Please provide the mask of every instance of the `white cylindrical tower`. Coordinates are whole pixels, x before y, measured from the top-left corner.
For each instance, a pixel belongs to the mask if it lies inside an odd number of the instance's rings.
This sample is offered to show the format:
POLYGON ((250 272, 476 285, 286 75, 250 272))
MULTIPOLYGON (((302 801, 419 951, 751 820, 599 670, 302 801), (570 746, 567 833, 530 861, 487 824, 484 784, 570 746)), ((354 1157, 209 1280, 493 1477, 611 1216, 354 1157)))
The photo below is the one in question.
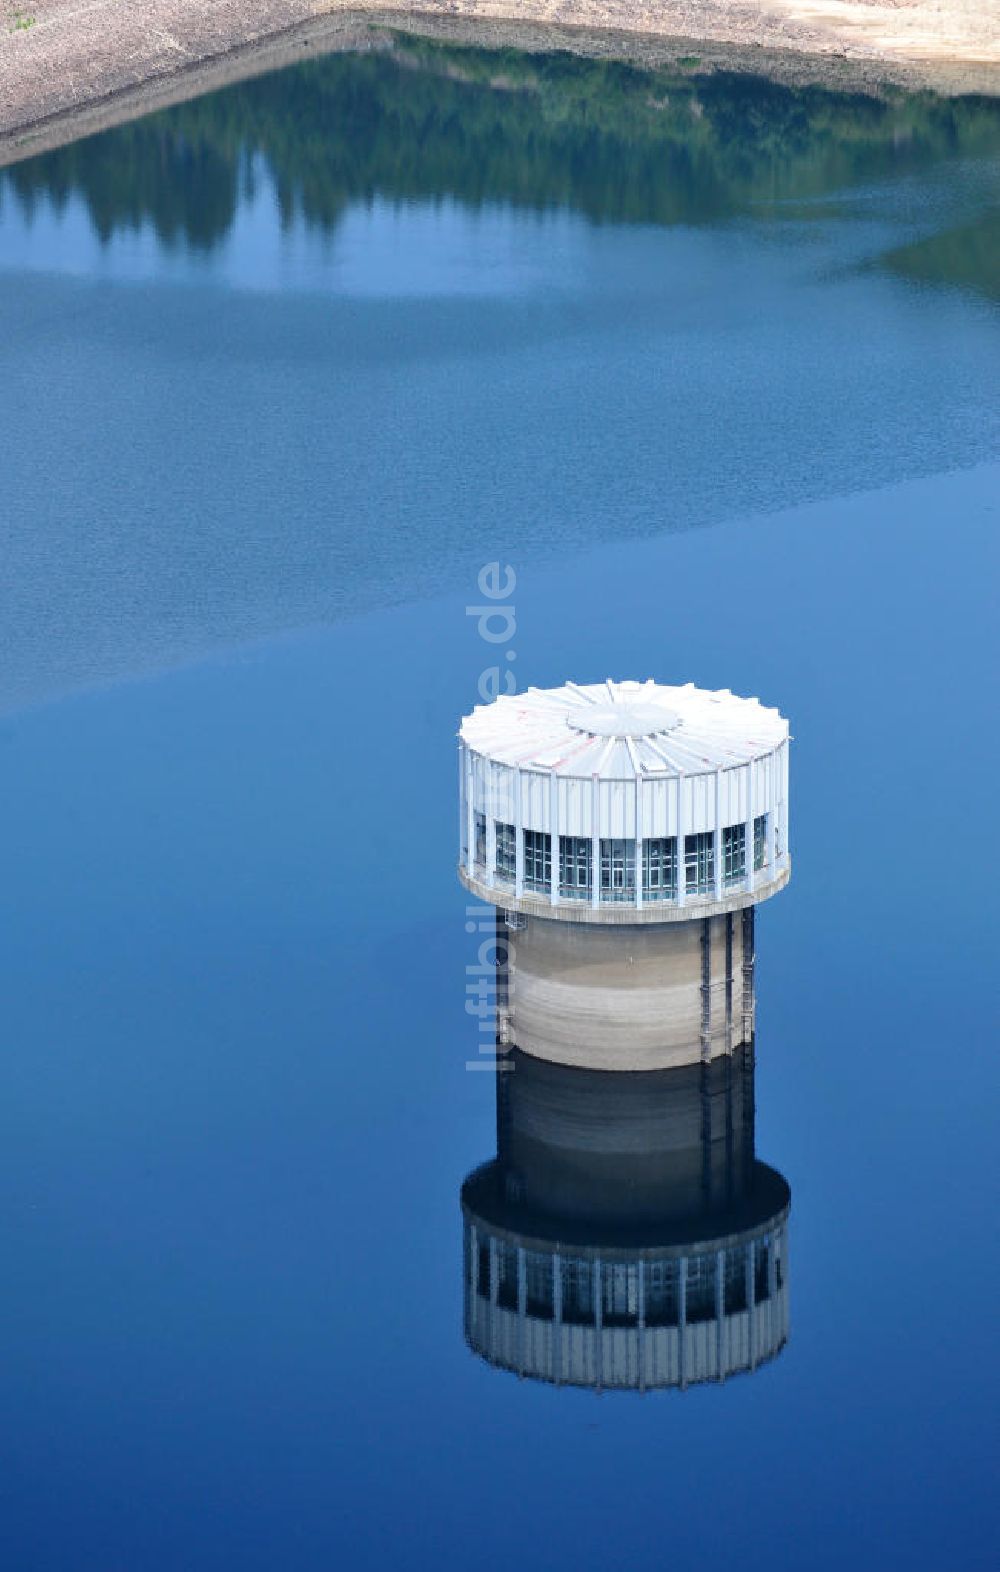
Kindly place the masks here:
POLYGON ((788 723, 777 711, 731 692, 609 680, 604 684, 528 690, 476 708, 460 727, 461 875, 472 892, 509 910, 571 922, 613 924, 677 922, 730 911, 765 900, 787 882, 790 870, 788 826, 788 723))
POLYGON ((777 711, 729 692, 610 679, 603 684, 528 690, 476 708, 460 727, 460 877, 472 894, 496 906, 509 958, 502 1032, 529 1053, 563 1063, 622 1069, 664 1068, 729 1051, 752 1035, 753 907, 782 888, 790 876, 788 789, 789 725, 777 711))

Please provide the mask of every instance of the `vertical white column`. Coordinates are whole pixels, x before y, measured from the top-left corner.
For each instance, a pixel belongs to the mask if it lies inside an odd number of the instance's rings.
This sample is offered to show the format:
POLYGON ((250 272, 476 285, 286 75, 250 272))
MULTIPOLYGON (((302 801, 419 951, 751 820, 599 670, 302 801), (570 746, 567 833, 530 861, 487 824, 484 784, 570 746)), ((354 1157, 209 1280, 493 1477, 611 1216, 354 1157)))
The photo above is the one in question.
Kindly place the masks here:
POLYGON ((778 869, 778 823, 781 768, 781 749, 772 755, 769 764, 769 809, 767 845, 768 866, 768 878, 772 880, 776 877, 778 869))
POLYGON ((592 869, 591 906, 597 908, 600 902, 600 883, 601 877, 600 854, 600 778, 595 774, 592 780, 592 825, 591 830, 592 846, 591 855, 592 869))
POLYGON ((783 856, 787 859, 790 855, 790 809, 789 786, 789 743, 786 739, 782 751, 782 770, 783 780, 782 784, 783 804, 783 856))
POLYGON ((635 799, 635 822, 634 826, 635 846, 635 872, 636 890, 635 903, 638 909, 643 906, 643 847, 644 829, 643 825, 642 780, 637 770, 634 783, 635 799))
POLYGON ((526 1331, 526 1261, 524 1248, 519 1245, 517 1251, 517 1347, 518 1373, 523 1376, 524 1368, 524 1347, 526 1331))
POLYGON ((747 809, 745 834, 746 840, 746 887, 748 892, 752 892, 755 886, 754 863, 754 838, 753 829, 755 809, 754 804, 754 763, 752 759, 747 766, 747 809))
POLYGON ((471 875, 473 871, 475 848, 474 823, 474 786, 473 763, 471 750, 465 748, 466 761, 465 782, 466 812, 466 871, 471 875))
POLYGON ((553 1360, 554 1378, 557 1385, 562 1383, 563 1375, 563 1293, 561 1257, 557 1250, 553 1258, 553 1360))
POLYGON ((677 777, 677 802, 676 825, 677 860, 677 906, 684 906, 686 901, 685 840, 684 781, 683 773, 679 771, 677 777))
POLYGON ((722 807, 722 770, 717 768, 715 780, 715 847, 714 870, 714 892, 716 900, 721 900, 723 892, 723 844, 722 807))
POLYGON ((637 1379, 640 1392, 645 1391, 645 1325, 646 1311, 645 1288, 645 1260, 640 1256, 637 1266, 637 1379))
POLYGON ((498 767, 492 760, 487 763, 487 786, 485 806, 486 812, 486 844, 487 882, 490 887, 495 885, 497 795, 496 780, 498 767))
POLYGON ((681 1257, 679 1265, 678 1288, 678 1329, 679 1351, 679 1383, 682 1390, 687 1385, 686 1369, 686 1341, 687 1307, 686 1301, 687 1285, 687 1257, 681 1257))
POLYGON ((499 1269, 497 1239, 491 1235, 488 1243, 489 1261, 489 1296, 490 1308, 488 1325, 489 1331, 488 1343, 491 1354, 495 1354, 497 1335, 497 1319, 496 1314, 498 1306, 499 1284, 499 1269))
POLYGON ((515 897, 519 898, 523 895, 524 885, 524 848, 521 770, 519 766, 514 769, 514 822, 515 844, 515 897))
POLYGON ((767 1251, 766 1271, 767 1275, 767 1300, 765 1316, 767 1331, 768 1346, 774 1349, 778 1326, 777 1316, 778 1312, 776 1300, 777 1288, 776 1253, 775 1239, 772 1233, 764 1243, 767 1251))
POLYGON ((467 807, 466 774, 466 747, 460 740, 458 752, 459 798, 459 865, 464 866, 466 862, 467 807))
POLYGON ((469 1230, 469 1280, 472 1285, 472 1318, 473 1326, 480 1317, 480 1229, 473 1223, 469 1230))
POLYGON ((559 904, 559 803, 558 780, 554 771, 550 776, 549 822, 550 832, 551 871, 550 882, 550 900, 553 906, 559 904))
POLYGON ((781 1251, 778 1261, 781 1271, 781 1288, 784 1292, 781 1296, 781 1333, 788 1337, 788 1223, 782 1223, 778 1235, 781 1251))
POLYGON ((717 1331, 717 1379, 721 1382, 725 1380, 726 1358, 725 1314, 725 1251, 721 1249, 716 1254, 715 1308, 717 1331))
POLYGON ((746 1292, 748 1320, 749 1365, 751 1370, 755 1370, 757 1359, 756 1334, 755 1285, 755 1261, 757 1242, 751 1239, 746 1252, 746 1292))
POLYGON ((598 1390, 602 1390, 604 1377, 603 1344, 603 1298, 602 1265, 599 1257, 594 1260, 592 1279, 595 1343, 596 1382, 598 1390))

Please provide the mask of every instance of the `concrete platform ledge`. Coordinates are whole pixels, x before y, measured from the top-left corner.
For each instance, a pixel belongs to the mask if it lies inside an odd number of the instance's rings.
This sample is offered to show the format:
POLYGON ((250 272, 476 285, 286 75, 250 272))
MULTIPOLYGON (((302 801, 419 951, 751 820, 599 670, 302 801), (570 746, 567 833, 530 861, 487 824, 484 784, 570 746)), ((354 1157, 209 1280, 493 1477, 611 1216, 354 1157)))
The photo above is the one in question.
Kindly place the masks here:
POLYGON ((458 876, 465 888, 478 899, 502 910, 534 917, 555 920, 561 923, 613 927, 646 926, 688 922, 738 911, 765 901, 782 890, 789 881, 791 873, 791 856, 784 858, 775 877, 757 884, 751 892, 744 889, 725 893, 718 899, 688 899, 681 907, 675 902, 652 902, 639 907, 616 903, 608 903, 595 907, 588 902, 568 900, 553 905, 548 897, 526 892, 518 898, 510 888, 488 883, 459 864, 458 876))

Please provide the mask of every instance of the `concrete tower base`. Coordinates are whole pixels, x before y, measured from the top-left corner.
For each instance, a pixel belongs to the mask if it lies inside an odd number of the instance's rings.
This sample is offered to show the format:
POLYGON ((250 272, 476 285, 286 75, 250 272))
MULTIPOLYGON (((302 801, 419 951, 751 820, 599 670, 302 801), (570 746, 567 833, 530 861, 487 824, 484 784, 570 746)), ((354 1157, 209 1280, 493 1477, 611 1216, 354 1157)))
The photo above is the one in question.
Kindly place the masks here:
POLYGON ((754 1026, 754 908, 682 923, 634 925, 626 931, 560 922, 497 911, 499 1035, 502 1043, 513 1044, 527 1054, 559 1064, 602 1070, 656 1070, 707 1062, 752 1041, 754 1026))

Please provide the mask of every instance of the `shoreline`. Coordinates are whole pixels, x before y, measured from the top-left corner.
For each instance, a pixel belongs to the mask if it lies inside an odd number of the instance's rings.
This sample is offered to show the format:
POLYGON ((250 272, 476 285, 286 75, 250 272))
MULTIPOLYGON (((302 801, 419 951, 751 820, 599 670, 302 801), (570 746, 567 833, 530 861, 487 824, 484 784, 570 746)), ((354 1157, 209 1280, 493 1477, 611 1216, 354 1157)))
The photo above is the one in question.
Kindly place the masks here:
POLYGON ((793 86, 817 85, 831 90, 873 92, 894 88, 944 93, 1000 93, 1000 0, 953 0, 945 8, 920 0, 667 0, 627 5, 621 0, 421 0, 402 11, 376 0, 348 5, 332 0, 219 0, 200 10, 185 0, 135 0, 124 14, 119 0, 42 0, 0 0, 0 167, 211 91, 322 53, 391 48, 393 30, 453 43, 536 52, 555 49, 652 66, 697 64, 699 71, 750 72, 793 86))

